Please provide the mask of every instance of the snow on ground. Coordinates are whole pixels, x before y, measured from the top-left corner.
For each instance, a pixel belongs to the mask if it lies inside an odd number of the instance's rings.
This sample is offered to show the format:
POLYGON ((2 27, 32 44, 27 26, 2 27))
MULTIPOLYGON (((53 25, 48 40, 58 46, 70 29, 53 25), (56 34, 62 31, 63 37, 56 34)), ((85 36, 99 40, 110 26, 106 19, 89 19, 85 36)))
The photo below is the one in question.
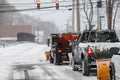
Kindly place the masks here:
POLYGON ((4 48, 0 48, 0 80, 7 80, 8 75, 11 68, 11 65, 18 64, 32 64, 39 63, 40 60, 45 61, 46 57, 45 59, 45 51, 49 50, 50 49, 46 46, 48 45, 41 45, 34 43, 30 43, 26 42, 28 43, 23 43, 11 46, 6 47, 4 48))
POLYGON ((40 60, 45 60, 45 55, 42 53, 45 53, 46 49, 48 48, 47 45, 40 45, 33 43, 21 43, 23 44, 19 44, 14 46, 3 48, 0 49, 0 59, 4 60, 4 62, 5 63, 2 63, 3 61, 0 61, 0 64, 7 64, 7 65, 12 64, 17 62, 17 63, 21 62, 25 63, 23 62, 29 63, 29 60, 31 62, 35 62, 34 63, 40 60), (24 61, 23 59, 24 57, 24 61), (31 60, 32 58, 32 61, 31 60))
MULTIPOLYGON (((40 45, 35 43, 25 42, 24 43, 16 44, 8 46, 7 46, 4 48, 0 48, 0 80, 8 80, 8 75, 10 75, 10 73, 12 70, 12 65, 17 65, 21 64, 20 65, 34 64, 38 64, 41 62, 39 61, 43 61, 40 63, 46 63, 46 60, 45 51, 49 51, 49 47, 46 45, 40 45)), ((48 64, 49 68, 51 68, 50 70, 53 70, 56 74, 59 70, 58 78, 60 75, 62 79, 63 78, 67 80, 66 77, 67 76, 68 76, 66 73, 64 77, 63 74, 59 71, 61 71, 61 67, 63 66, 56 68, 58 69, 52 67, 52 66, 50 67, 48 64)), ((88 77, 82 76, 82 74, 79 75, 81 75, 81 79, 84 80, 96 80, 96 76, 92 76, 88 77)), ((33 72, 36 72, 40 74, 41 74, 41 72, 39 67, 38 65, 38 70, 37 68, 33 70, 35 71, 33 72), (38 72, 39 70, 40 72, 38 72)), ((66 66, 65 70, 66 69, 67 69, 71 71, 72 73, 72 70, 70 66, 66 66)), ((75 80, 71 78, 73 77, 71 77, 70 80, 75 80)), ((78 74, 80 73, 76 73, 74 74, 78 74)), ((68 70, 67 74, 69 72, 68 70)), ((55 67, 57 67, 56 65, 55 67)), ((53 74, 52 72, 51 74, 53 74)))

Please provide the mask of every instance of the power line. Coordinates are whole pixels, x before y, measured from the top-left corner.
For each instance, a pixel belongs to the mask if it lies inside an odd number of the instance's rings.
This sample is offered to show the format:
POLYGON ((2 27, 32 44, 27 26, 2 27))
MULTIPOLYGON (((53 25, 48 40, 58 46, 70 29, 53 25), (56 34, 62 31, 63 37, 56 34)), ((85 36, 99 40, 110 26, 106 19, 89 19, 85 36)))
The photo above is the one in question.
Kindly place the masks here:
MULTIPOLYGON (((30 6, 28 7, 32 6, 35 6, 37 4, 35 3, 13 3, 11 4, 0 4, 0 8, 15 7, 25 7, 30 6)), ((47 4, 52 4, 56 2, 44 2, 39 4, 42 4, 40 5, 47 4)), ((63 3, 70 2, 72 1, 60 1, 61 5, 63 3)))
MULTIPOLYGON (((37 5, 34 3, 14 3, 17 5, 5 4, 0 4, 0 9, 5 8, 16 7, 20 7, 18 8, 23 7, 29 7, 27 6, 31 7, 35 7, 37 5)), ((78 4, 76 3, 75 2, 73 6, 73 4, 67 7, 69 7, 72 6, 70 7, 75 6, 78 4)), ((65 5, 61 5, 60 7, 66 7, 68 4, 67 5, 63 6, 65 5)), ((80 7, 81 6, 85 3, 80 3, 80 7)), ((93 2, 93 4, 96 4, 98 2, 93 2)), ((89 4, 86 6, 91 6, 89 4)), ((69 2, 71 1, 66 1, 69 2)), ((50 2, 49 1, 49 3, 50 3, 50 2)))
MULTIPOLYGON (((41 7, 40 9, 35 8, 37 7, 33 8, 21 9, 17 9, 9 10, 11 9, 4 10, 0 10, 0 13, 11 12, 16 12, 25 11, 38 10, 49 9, 57 7, 55 6, 49 6, 45 7, 41 7)), ((61 7, 66 8, 64 7, 68 8, 66 7, 72 7, 74 5, 62 5, 58 7, 61 7)), ((59 9, 62 10, 71 10, 72 8, 68 9, 59 9)), ((96 8, 98 7, 94 7, 92 8, 96 8)), ((78 9, 82 9, 84 8, 80 8, 78 9)), ((105 7, 104 5, 103 7, 105 7)), ((115 5, 114 7, 116 7, 115 5)), ((119 7, 120 7, 120 6, 119 5, 119 7)), ((88 7, 88 9, 89 9, 89 8, 88 7)))
MULTIPOLYGON (((0 4, 1 5, 32 5, 37 3, 34 2, 32 3, 14 3, 8 4, 10 3, 6 4, 0 4)), ((52 4, 56 2, 54 2, 41 2, 41 4, 52 4)), ((60 3, 63 3, 70 2, 72 1, 60 1, 60 3)))
MULTIPOLYGON (((38 10, 40 9, 37 9, 36 7, 34 8, 22 9, 17 9, 9 10, 11 9, 4 10, 0 10, 0 13, 11 12, 16 12, 25 11, 38 10)), ((41 7, 40 10, 43 10, 41 9, 46 9, 55 8, 57 6, 49 6, 45 7, 41 7)), ((70 7, 77 5, 78 4, 73 4, 75 5, 61 5, 58 7, 62 7, 64 8, 67 7, 65 8, 70 7)), ((59 9, 62 10, 69 10, 67 9, 59 9)), ((94 2, 92 3, 96 3, 98 2, 94 2)), ((94 7, 92 8, 96 8, 98 7, 94 7)), ((78 9, 82 9, 84 8, 80 8, 78 9)), ((83 4, 82 2, 80 5, 80 7, 82 3, 83 4)), ((2 5, 4 4, 0 4, 1 5, 2 5)), ((21 6, 24 7, 26 6, 21 6)), ((24 4, 26 4, 25 2, 24 4)), ((13 5, 12 7, 14 7, 13 5)), ((28 4, 29 4, 29 3, 28 2, 28 4)), ((1 6, 0 7, 1 9, 1 6)), ((33 7, 34 7, 34 6, 33 5, 33 7)), ((104 6, 103 5, 103 7, 104 7, 104 6)), ((115 7, 115 6, 114 5, 114 7, 115 7)), ((120 7, 120 6, 119 5, 119 7, 120 7)), ((7 7, 6 6, 6 8, 7 8, 7 7)), ((9 8, 9 7, 8 6, 8 8, 9 8)))
MULTIPOLYGON (((11 12, 16 12, 25 11, 38 10, 40 9, 34 8, 30 8, 28 9, 20 9, 8 10, 0 10, 0 13, 11 12)), ((42 9, 46 9, 55 8, 57 6, 48 6, 46 7, 41 7, 40 10, 42 9)), ((62 5, 59 7, 71 7, 73 5, 62 5)))
MULTIPOLYGON (((26 6, 31 5, 36 5, 36 3, 14 3, 10 4, 0 4, 0 6, 11 6, 11 5, 15 6, 19 6, 28 5, 26 6)), ((52 4, 56 2, 43 2, 45 3, 40 3, 43 4, 52 4)), ((73 1, 60 1, 60 3, 63 2, 61 3, 71 2, 73 1)), ((83 5, 85 3, 80 3, 80 5, 83 5)), ((94 4, 98 2, 92 2, 94 4)), ((104 2, 106 1, 102 1, 102 3, 104 2)))
MULTIPOLYGON (((37 8, 28 8, 28 9, 0 10, 0 13, 6 13, 6 12, 21 12, 21 11, 32 11, 32 10, 40 10, 43 11, 43 9, 47 9, 46 11, 48 11, 48 9, 51 10, 51 8, 55 8, 56 6, 42 7, 43 8, 37 9, 37 8)), ((69 9, 59 9, 59 10, 69 10, 69 9)), ((78 8, 82 10, 83 8, 78 8)), ((94 8, 97 8, 97 7, 94 7, 94 8)), ((120 6, 119 6, 120 7, 120 6)), ((44 11, 45 11, 45 10, 44 11)))
MULTIPOLYGON (((0 4, 0 8, 4 8, 17 7, 29 7, 27 6, 32 7, 36 6, 35 2, 33 6, 33 3, 18 3, 21 5, 16 5, 4 4, 0 4), (31 6, 31 4, 32 4, 32 5, 31 6)), ((70 5, 66 4, 68 5, 60 5, 60 7, 68 7, 66 6, 70 7, 71 5, 71 7, 76 5, 78 4, 70 5)), ((84 3, 79 4, 82 5, 84 3)), ((17 4, 17 3, 16 2, 16 4, 17 4)))

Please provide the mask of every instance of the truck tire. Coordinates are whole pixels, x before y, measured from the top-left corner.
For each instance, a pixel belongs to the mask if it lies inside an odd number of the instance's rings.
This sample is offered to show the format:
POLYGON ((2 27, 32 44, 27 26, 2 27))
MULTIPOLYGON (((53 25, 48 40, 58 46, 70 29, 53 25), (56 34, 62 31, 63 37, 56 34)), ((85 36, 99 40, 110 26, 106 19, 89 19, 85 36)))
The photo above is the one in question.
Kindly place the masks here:
POLYGON ((52 57, 50 55, 50 63, 53 63, 54 61, 52 57))
POLYGON ((54 61, 53 59, 55 66, 57 63, 57 57, 55 53, 54 56, 54 61))
POLYGON ((110 80, 116 80, 115 74, 115 70, 114 63, 112 61, 110 64, 110 80))
POLYGON ((86 76, 89 76, 90 72, 90 68, 87 60, 84 58, 82 62, 82 74, 86 76))
POLYGON ((72 58, 72 69, 73 71, 77 71, 78 69, 78 67, 76 67, 75 62, 75 60, 73 56, 72 58))
POLYGON ((62 59, 60 54, 54 53, 54 57, 53 62, 55 65, 62 65, 62 59))

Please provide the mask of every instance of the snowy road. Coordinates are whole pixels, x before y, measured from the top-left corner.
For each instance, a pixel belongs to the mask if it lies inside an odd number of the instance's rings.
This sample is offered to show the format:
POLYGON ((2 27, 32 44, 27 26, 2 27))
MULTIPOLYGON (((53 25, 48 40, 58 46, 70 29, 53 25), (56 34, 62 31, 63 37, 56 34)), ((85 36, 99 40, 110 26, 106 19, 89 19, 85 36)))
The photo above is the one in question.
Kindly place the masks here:
POLYGON ((64 64, 66 65, 55 65, 51 64, 47 61, 43 62, 39 63, 41 64, 27 64, 29 65, 24 64, 20 64, 12 65, 12 69, 9 73, 8 80, 96 80, 96 72, 93 71, 91 74, 91 76, 87 77, 82 75, 80 71, 75 71, 77 72, 72 71, 71 66, 64 64))
POLYGON ((0 80, 96 80, 96 71, 92 71, 91 75, 89 77, 85 76, 82 75, 81 71, 72 71, 72 67, 68 64, 58 65, 50 64, 48 60, 47 62, 45 59, 45 51, 49 50, 50 49, 46 46, 48 45, 41 45, 34 43, 20 43, 22 44, 18 44, 10 46, 4 48, 0 48, 0 80))
MULTIPOLYGON (((45 51, 49 51, 49 47, 46 45, 45 44, 43 45, 38 44, 29 42, 25 42, 23 43, 16 44, 8 46, 7 46, 4 48, 1 47, 0 50, 0 80, 97 80, 96 74, 96 70, 92 70, 90 74, 90 76, 83 76, 81 72, 82 71, 72 71, 72 67, 67 63, 68 64, 58 65, 50 64, 49 61, 46 61, 45 51)), ((120 80, 120 79, 116 79, 116 80, 120 80)))

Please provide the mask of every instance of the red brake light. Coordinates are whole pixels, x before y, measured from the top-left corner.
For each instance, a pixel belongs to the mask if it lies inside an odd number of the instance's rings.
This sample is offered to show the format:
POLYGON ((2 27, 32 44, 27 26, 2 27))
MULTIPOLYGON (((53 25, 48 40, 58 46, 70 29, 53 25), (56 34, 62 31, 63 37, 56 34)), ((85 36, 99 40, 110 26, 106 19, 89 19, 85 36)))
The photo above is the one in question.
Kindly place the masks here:
POLYGON ((56 0, 56 4, 59 5, 59 0, 56 0))
POLYGON ((59 49, 58 52, 61 53, 63 51, 59 49))
POLYGON ((89 48, 87 52, 89 57, 92 55, 92 49, 89 48))
POLYGON ((37 0, 37 5, 40 5, 40 0, 37 0))

